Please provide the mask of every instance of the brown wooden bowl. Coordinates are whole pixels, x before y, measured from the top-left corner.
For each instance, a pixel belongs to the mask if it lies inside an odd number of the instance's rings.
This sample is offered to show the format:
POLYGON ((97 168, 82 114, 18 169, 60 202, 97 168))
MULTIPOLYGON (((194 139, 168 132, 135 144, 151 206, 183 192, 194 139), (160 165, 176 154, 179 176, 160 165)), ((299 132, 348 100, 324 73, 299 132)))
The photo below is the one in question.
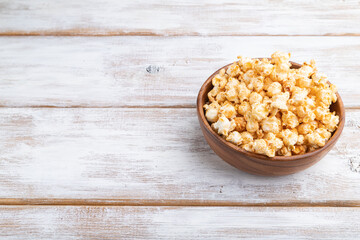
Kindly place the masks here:
MULTIPOLYGON (((200 89, 197 99, 197 112, 202 132, 206 140, 215 153, 226 162, 239 169, 252 174, 270 176, 275 176, 292 174, 303 170, 313 165, 325 156, 336 143, 344 127, 345 121, 345 115, 344 106, 340 95, 336 92, 338 100, 330 106, 331 111, 335 111, 339 117, 339 125, 337 130, 332 135, 326 145, 312 152, 300 155, 290 156, 276 156, 271 158, 264 155, 246 151, 230 142, 227 141, 220 136, 212 129, 205 116, 203 106, 208 100, 208 92, 213 88, 212 83, 212 78, 223 68, 227 69, 232 63, 221 68, 212 74, 205 82, 200 89)), ((291 62, 292 66, 291 68, 300 68, 301 64, 291 62)))

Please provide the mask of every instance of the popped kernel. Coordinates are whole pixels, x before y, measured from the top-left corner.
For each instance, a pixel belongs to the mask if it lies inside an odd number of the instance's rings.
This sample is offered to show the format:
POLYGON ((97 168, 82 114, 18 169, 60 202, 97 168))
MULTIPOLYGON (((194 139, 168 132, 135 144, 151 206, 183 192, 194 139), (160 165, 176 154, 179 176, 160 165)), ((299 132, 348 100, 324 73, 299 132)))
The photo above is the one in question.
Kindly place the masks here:
POLYGON ((229 120, 225 115, 221 115, 218 120, 214 123, 212 125, 213 129, 218 132, 218 134, 225 136, 229 136, 228 135, 231 131, 235 129, 236 125, 234 120, 230 121, 229 120))
POLYGON ((204 105, 205 111, 206 109, 206 113, 205 115, 208 121, 212 123, 217 121, 218 119, 218 117, 220 106, 218 103, 219 102, 212 102, 212 103, 208 105, 204 105))
POLYGON ((235 117, 234 120, 236 125, 235 130, 235 131, 242 132, 246 130, 246 125, 247 123, 244 117, 235 117))
POLYGON ((272 97, 273 96, 278 94, 282 92, 282 85, 278 82, 273 82, 268 86, 267 91, 268 96, 272 97))
POLYGON ((280 130, 281 120, 274 116, 266 118, 261 122, 262 131, 267 132, 278 133, 280 130))
POLYGON ((242 142, 243 141, 241 136, 239 132, 235 131, 234 131, 232 132, 231 132, 227 138, 226 139, 226 140, 231 142, 237 145, 240 145, 242 142))
POLYGON ((291 128, 295 128, 299 125, 299 121, 298 118, 293 112, 289 111, 287 112, 286 112, 282 115, 282 119, 283 125, 291 128))
POLYGON ((327 77, 323 73, 318 73, 313 60, 303 64, 299 69, 291 69, 290 54, 278 51, 272 54, 272 59, 253 59, 245 57, 238 57, 238 61, 233 63, 226 69, 222 69, 212 79, 213 88, 208 94, 209 102, 203 106, 206 118, 216 132, 230 142, 246 150, 272 157, 276 155, 283 156, 289 156, 303 154, 324 146, 338 126, 340 117, 330 110, 330 105, 337 101, 336 86, 328 83, 327 77))
POLYGON ((237 112, 234 106, 229 102, 225 102, 221 107, 219 112, 225 116, 227 118, 231 119, 235 117, 236 117, 237 112))
POLYGON ((243 144, 247 144, 251 142, 253 142, 253 135, 250 133, 245 131, 245 132, 240 133, 241 136, 243 141, 243 144))

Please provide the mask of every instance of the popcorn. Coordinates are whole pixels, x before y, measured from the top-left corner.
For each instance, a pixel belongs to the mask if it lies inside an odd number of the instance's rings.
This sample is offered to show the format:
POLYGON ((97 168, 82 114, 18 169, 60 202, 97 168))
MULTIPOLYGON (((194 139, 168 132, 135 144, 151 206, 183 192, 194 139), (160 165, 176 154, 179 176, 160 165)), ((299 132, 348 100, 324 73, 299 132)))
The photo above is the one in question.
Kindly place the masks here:
POLYGON ((281 120, 274 116, 268 118, 266 118, 261 122, 261 126, 263 131, 266 132, 278 133, 280 130, 281 120))
POLYGON ((325 145, 326 139, 322 137, 319 133, 315 132, 309 134, 307 134, 305 138, 307 142, 310 146, 315 148, 322 147, 325 145))
POLYGON ((263 90, 263 85, 264 87, 263 81, 264 81, 262 77, 256 77, 258 78, 253 78, 251 79, 249 84, 248 85, 248 89, 253 90, 257 92, 259 92, 263 90))
POLYGON ((298 134, 295 132, 289 129, 284 129, 280 134, 281 138, 282 136, 283 141, 286 146, 292 146, 296 144, 298 140, 298 134))
POLYGON ((236 64, 236 63, 232 63, 234 64, 230 65, 226 71, 227 74, 232 77, 237 77, 241 74, 241 70, 239 66, 239 65, 236 64))
POLYGON ((239 132, 236 131, 232 131, 234 132, 231 132, 227 138, 226 139, 226 140, 231 142, 237 145, 240 145, 243 141, 243 140, 239 132))
POLYGON ((251 133, 252 133, 256 132, 259 128, 259 123, 256 121, 252 119, 249 119, 247 122, 246 126, 246 130, 251 133))
POLYGON ((235 117, 236 117, 237 112, 236 111, 235 107, 229 102, 225 102, 221 107, 219 112, 225 116, 227 118, 231 119, 235 117))
POLYGON ((220 104, 226 101, 226 92, 221 92, 217 94, 215 100, 216 98, 216 102, 218 102, 220 104))
POLYGON ((285 93, 280 93, 273 96, 272 99, 272 107, 277 108, 281 110, 286 110, 288 109, 287 104, 287 102, 290 96, 289 92, 283 92, 285 93))
POLYGON ((235 131, 242 132, 246 130, 246 125, 247 123, 244 117, 235 117, 234 120, 236 125, 235 130, 235 131))
POLYGON ((251 133, 244 131, 246 132, 243 132, 240 134, 242 138, 243 142, 243 144, 247 144, 251 142, 253 142, 253 137, 251 133))
POLYGON ((226 69, 222 69, 212 79, 213 88, 208 94, 209 102, 203 106, 206 118, 216 132, 230 142, 246 150, 271 157, 277 156, 289 156, 307 153, 325 145, 339 125, 339 116, 330 111, 330 105, 337 101, 336 86, 328 83, 325 74, 318 73, 313 60, 309 63, 305 63, 298 69, 291 69, 290 54, 277 51, 272 55, 272 59, 254 59, 242 57, 238 57, 238 62, 234 62, 226 69))
POLYGON ((234 120, 230 121, 228 119, 225 115, 221 115, 218 120, 218 121, 212 124, 213 129, 219 133, 217 134, 225 135, 223 136, 228 136, 229 132, 230 132, 235 129, 236 125, 234 120))
POLYGON ((306 134, 311 133, 315 130, 316 126, 312 125, 309 123, 303 123, 299 125, 297 129, 298 131, 298 133, 302 134, 306 134))
POLYGON ((270 111, 269 110, 267 106, 267 104, 261 103, 255 103, 252 105, 251 118, 258 122, 266 118, 270 111))
POLYGON ((218 117, 220 106, 217 102, 213 102, 209 105, 204 105, 205 111, 206 109, 206 113, 205 115, 208 121, 212 123, 217 121, 218 119, 218 117))
POLYGON ((245 114, 251 110, 251 107, 249 102, 245 101, 244 101, 239 105, 237 110, 239 114, 245 116, 245 114))
POLYGON ((296 145, 292 151, 295 155, 298 155, 306 153, 307 148, 306 144, 305 146, 303 145, 296 145))
POLYGON ((276 137, 276 135, 275 134, 270 132, 266 134, 264 139, 266 140, 270 148, 272 148, 276 151, 282 148, 284 144, 283 145, 283 141, 280 138, 276 137))
POLYGON ((256 103, 261 103, 263 99, 262 95, 260 95, 260 94, 256 92, 252 92, 249 97, 249 103, 252 105, 256 103))
POLYGON ((292 92, 292 95, 290 100, 289 103, 296 105, 302 104, 305 100, 309 92, 309 90, 305 88, 295 87, 294 88, 292 92))
POLYGON ((270 157, 274 157, 275 155, 275 150, 270 148, 267 143, 264 139, 256 139, 253 144, 253 149, 255 153, 257 153, 269 156, 270 157))
POLYGON ((268 86, 267 91, 267 95, 271 97, 278 94, 282 92, 282 85, 278 82, 273 82, 268 86))
POLYGON ((287 111, 289 112, 285 112, 282 116, 282 120, 283 124, 284 125, 291 128, 296 128, 299 124, 298 118, 293 112, 287 111))
POLYGON ((239 99, 241 102, 245 100, 248 100, 249 97, 251 92, 247 87, 245 83, 244 82, 240 82, 242 83, 239 85, 238 93, 239 91, 238 95, 239 99))

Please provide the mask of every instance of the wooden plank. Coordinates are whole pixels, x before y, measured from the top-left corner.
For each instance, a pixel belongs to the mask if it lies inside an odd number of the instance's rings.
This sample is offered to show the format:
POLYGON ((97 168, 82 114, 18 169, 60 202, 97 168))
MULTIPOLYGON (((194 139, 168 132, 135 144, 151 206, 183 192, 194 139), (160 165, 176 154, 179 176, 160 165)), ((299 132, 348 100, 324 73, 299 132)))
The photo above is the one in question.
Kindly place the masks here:
POLYGON ((317 60, 319 70, 328 74, 330 81, 337 85, 346 107, 360 107, 360 82, 357 78, 360 74, 360 63, 357 58, 360 54, 359 38, 355 37, 191 37, 105 37, 101 38, 87 37, 1 37, 0 41, 2 58, 0 62, 1 75, 0 80, 0 105, 11 107, 53 106, 64 107, 82 107, 169 106, 194 107, 198 91, 202 84, 211 73, 228 63, 236 60, 237 55, 258 57, 269 56, 276 50, 292 51, 294 60, 301 63, 313 58, 317 60))
POLYGON ((0 196, 1 204, 61 204, 61 199, 67 199, 68 204, 171 205, 257 205, 311 205, 360 206, 360 174, 353 169, 360 157, 359 141, 360 125, 360 110, 347 110, 347 122, 342 136, 334 149, 318 164, 301 173, 282 177, 262 177, 246 174, 228 165, 215 155, 204 140, 197 119, 195 109, 179 109, 65 108, 0 108, 0 196), (354 166, 350 165, 351 160, 354 166))
POLYGON ((360 208, 276 208, 208 207, 133 207, 59 206, 20 206, 0 206, 0 236, 9 239, 130 239, 224 239, 342 239, 357 239, 360 233, 357 224, 360 220, 360 208))
POLYGON ((76 1, 57 1, 35 0, 30 2, 25 0, 4 0, 0 6, 0 34, 5 35, 167 35, 292 35, 359 35, 360 9, 358 1, 314 1, 308 0, 299 2, 295 0, 287 1, 260 0, 260 1, 213 0, 170 2, 166 2, 158 0, 141 1, 125 0, 120 1, 112 0, 102 1, 100 5, 96 0, 76 1))

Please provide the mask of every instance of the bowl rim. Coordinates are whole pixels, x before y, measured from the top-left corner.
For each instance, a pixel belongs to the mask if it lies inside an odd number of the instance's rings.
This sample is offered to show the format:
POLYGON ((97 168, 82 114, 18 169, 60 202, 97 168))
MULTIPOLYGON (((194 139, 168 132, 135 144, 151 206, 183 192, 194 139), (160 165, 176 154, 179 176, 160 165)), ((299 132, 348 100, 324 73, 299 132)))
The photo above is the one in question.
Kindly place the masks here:
MULTIPOLYGON (((215 132, 211 127, 205 116, 203 106, 206 103, 201 103, 201 99, 203 95, 209 93, 204 90, 211 82, 213 77, 222 69, 227 69, 233 62, 220 68, 208 77, 201 87, 198 94, 197 99, 197 111, 199 118, 205 124, 203 124, 210 133, 215 136, 216 139, 232 149, 250 157, 263 160, 270 161, 289 161, 302 160, 300 159, 311 157, 318 154, 323 151, 330 147, 330 149, 340 136, 345 124, 345 111, 344 107, 343 102, 338 92, 336 92, 337 98, 337 102, 339 106, 341 118, 339 119, 339 123, 338 127, 324 146, 317 149, 313 151, 304 154, 289 156, 281 156, 269 157, 265 155, 260 154, 247 151, 236 145, 232 143, 227 141, 215 132)), ((290 61, 291 65, 297 67, 301 67, 301 64, 290 61)), ((264 59, 262 58, 253 58, 256 59, 264 59)), ((266 58, 271 59, 272 58, 266 58)))

